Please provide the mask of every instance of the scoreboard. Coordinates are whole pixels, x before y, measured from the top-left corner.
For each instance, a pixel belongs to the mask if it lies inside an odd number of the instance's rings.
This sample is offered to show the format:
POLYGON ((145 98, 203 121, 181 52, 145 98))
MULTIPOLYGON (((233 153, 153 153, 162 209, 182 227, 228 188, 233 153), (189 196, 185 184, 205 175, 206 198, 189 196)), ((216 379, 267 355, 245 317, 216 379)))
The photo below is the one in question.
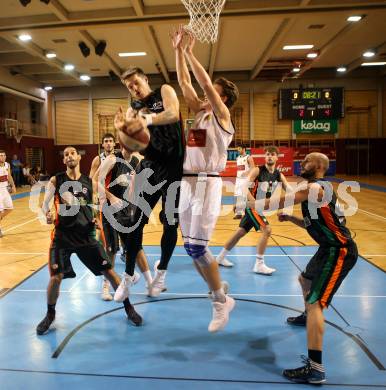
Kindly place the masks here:
POLYGON ((344 117, 344 92, 343 88, 300 88, 296 89, 279 89, 278 106, 278 118, 281 119, 302 120, 323 119, 338 119, 344 117))

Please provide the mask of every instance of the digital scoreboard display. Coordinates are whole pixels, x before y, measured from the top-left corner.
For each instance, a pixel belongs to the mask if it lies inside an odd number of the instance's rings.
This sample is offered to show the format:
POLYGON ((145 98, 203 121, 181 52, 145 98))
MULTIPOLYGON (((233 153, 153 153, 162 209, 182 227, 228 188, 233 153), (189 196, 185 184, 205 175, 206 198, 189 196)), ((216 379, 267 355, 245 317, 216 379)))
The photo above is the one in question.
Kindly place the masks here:
POLYGON ((344 92, 343 88, 300 88, 296 89, 280 89, 279 92, 278 103, 278 118, 281 119, 302 120, 323 119, 338 119, 344 117, 344 92))

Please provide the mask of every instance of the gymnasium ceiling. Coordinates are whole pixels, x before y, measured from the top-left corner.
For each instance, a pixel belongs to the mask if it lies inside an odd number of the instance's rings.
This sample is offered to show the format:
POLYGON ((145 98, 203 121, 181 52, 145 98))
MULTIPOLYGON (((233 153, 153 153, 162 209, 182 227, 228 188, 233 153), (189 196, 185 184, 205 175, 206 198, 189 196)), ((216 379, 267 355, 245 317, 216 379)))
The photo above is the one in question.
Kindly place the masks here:
MULTIPOLYGON (((33 0, 24 8, 18 0, 1 0, 0 25, 0 66, 7 67, 15 78, 20 74, 46 85, 57 87, 83 85, 78 76, 85 73, 92 77, 90 84, 107 83, 112 72, 119 74, 130 65, 141 66, 148 74, 158 74, 167 81, 175 80, 174 54, 167 34, 173 25, 188 24, 187 12, 179 0, 52 0, 46 5, 44 1, 33 0), (97 56, 94 51, 95 44, 101 40, 106 41, 107 45, 103 56, 97 56), (147 56, 122 58, 118 56, 118 52, 132 52, 145 51, 147 56), (78 46, 81 40, 92 50, 87 58, 83 57, 78 46), (33 37, 31 41, 22 43, 17 36, 26 32, 33 37), (62 67, 66 62, 75 65, 75 71, 65 72, 62 67), (53 50, 58 54, 54 60, 44 57, 47 50, 53 50)), ((334 0, 227 0, 221 18, 219 39, 216 45, 197 44, 196 54, 211 74, 224 73, 236 80, 281 80, 295 76, 300 78, 369 77, 385 77, 386 67, 361 67, 363 51, 375 48, 377 55, 368 61, 386 61, 386 1, 334 0), (307 50, 283 51, 283 45, 313 44, 319 56, 312 61, 307 58, 307 50), (362 15, 363 19, 355 24, 346 20, 351 15, 362 15), (347 73, 337 74, 336 68, 343 65, 347 67, 347 73), (299 65, 301 70, 296 76, 291 70, 299 65)))

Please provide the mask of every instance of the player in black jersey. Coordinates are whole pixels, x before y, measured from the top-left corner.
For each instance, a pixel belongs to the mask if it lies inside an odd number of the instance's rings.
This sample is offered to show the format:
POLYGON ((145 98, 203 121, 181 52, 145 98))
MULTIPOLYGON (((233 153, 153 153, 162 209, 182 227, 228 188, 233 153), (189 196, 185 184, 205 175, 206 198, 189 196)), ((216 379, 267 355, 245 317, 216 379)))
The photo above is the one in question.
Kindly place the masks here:
MULTIPOLYGON (((150 141, 148 147, 143 151, 144 157, 139 166, 137 173, 149 168, 154 173, 147 179, 152 187, 160 187, 154 192, 144 190, 141 194, 141 198, 152 210, 162 197, 162 210, 163 234, 161 240, 161 257, 160 262, 155 264, 155 275, 149 290, 149 295, 154 297, 159 295, 161 291, 165 289, 165 279, 167 267, 175 247, 177 240, 179 189, 169 185, 181 182, 184 153, 184 138, 180 118, 178 98, 173 88, 165 84, 160 88, 152 90, 144 73, 140 68, 133 68, 126 71, 121 77, 122 81, 129 91, 133 101, 130 110, 134 109, 139 112, 142 117, 141 121, 143 127, 147 127, 150 133, 150 141), (173 190, 168 193, 169 186, 173 190)), ((120 300, 128 294, 128 290, 134 270, 136 256, 142 250, 143 234, 144 225, 148 223, 149 216, 141 208, 137 206, 133 224, 139 222, 139 226, 127 236, 126 246, 127 250, 126 275, 115 295, 115 299, 120 300)), ((138 189, 141 185, 137 179, 136 185, 138 189)), ((125 125, 124 131, 128 132, 129 127, 125 125)), ((118 124, 118 130, 123 130, 118 124)))
MULTIPOLYGON (((266 218, 260 215, 252 208, 247 207, 244 216, 240 222, 239 228, 231 238, 226 243, 217 258, 217 262, 221 265, 227 267, 231 267, 234 265, 229 260, 225 258, 227 254, 238 242, 244 236, 253 228, 257 231, 261 230, 262 236, 257 245, 257 252, 256 259, 253 271, 259 274, 270 275, 277 270, 267 266, 264 261, 264 255, 271 232, 271 228, 266 218)), ((258 191, 269 199, 277 187, 279 183, 282 183, 283 189, 286 190, 290 187, 285 177, 276 167, 279 151, 275 146, 265 147, 265 165, 254 167, 250 172, 246 184, 250 186, 253 185, 252 189, 250 193, 255 198, 258 191)))
MULTIPOLYGON (((104 201, 106 198, 106 203, 103 203, 102 212, 103 218, 120 238, 123 243, 127 242, 127 233, 125 227, 132 225, 134 219, 135 207, 131 202, 133 194, 133 186, 135 182, 135 169, 139 163, 139 159, 131 153, 124 149, 106 158, 96 172, 93 179, 97 181, 100 197, 104 201), (106 209, 113 207, 110 212, 106 209), (125 208, 123 205, 126 202, 128 203, 125 208)), ((152 284, 152 278, 144 251, 141 249, 137 255, 136 262, 144 276, 147 288, 152 284)), ((136 283, 139 277, 135 273, 133 283, 136 283)))
MULTIPOLYGON (((101 222, 100 237, 112 265, 113 269, 115 265, 115 258, 119 248, 119 241, 117 233, 102 215, 101 218, 101 222)), ((105 133, 102 138, 102 145, 103 151, 93 159, 90 170, 89 177, 92 179, 102 162, 110 155, 114 154, 116 142, 115 137, 112 133, 105 133)), ((111 301, 113 298, 110 292, 110 284, 106 278, 103 279, 101 299, 107 301, 111 301)))
MULTIPOLYGON (((113 269, 104 248, 95 238, 95 221, 93 209, 94 192, 92 180, 80 172, 79 164, 81 157, 75 148, 69 146, 64 149, 63 161, 67 168, 65 172, 60 173, 50 179, 45 195, 42 209, 46 217, 48 224, 56 224, 52 232, 48 266, 50 274, 50 278, 47 290, 47 313, 45 317, 36 328, 37 334, 41 335, 47 332, 55 317, 55 308, 62 280, 66 278, 74 278, 76 275, 72 267, 70 256, 74 252, 86 267, 96 275, 104 275, 115 289, 119 286, 120 279, 113 269), (57 216, 54 220, 50 210, 50 202, 53 197, 57 216)), ((127 298, 123 303, 129 320, 138 326, 142 324, 142 319, 127 298)))
MULTIPOLYGON (((327 308, 342 282, 356 263, 358 255, 357 247, 346 224, 345 219, 331 184, 323 179, 329 165, 329 159, 322 153, 310 153, 303 162, 301 175, 305 180, 298 185, 293 196, 294 204, 301 203, 303 219, 292 215, 279 214, 279 221, 291 221, 298 226, 306 229, 309 234, 319 245, 319 249, 309 262, 299 278, 305 301, 307 316, 307 322, 308 358, 305 365, 296 369, 284 370, 283 375, 293 382, 319 384, 325 382, 325 374, 322 362, 322 351, 324 328, 324 321, 323 310, 327 308)), ((266 210, 269 206, 269 200, 255 201, 255 207, 261 213, 263 203, 266 210)), ((282 196, 275 208, 281 209, 285 207, 286 198, 282 196)))

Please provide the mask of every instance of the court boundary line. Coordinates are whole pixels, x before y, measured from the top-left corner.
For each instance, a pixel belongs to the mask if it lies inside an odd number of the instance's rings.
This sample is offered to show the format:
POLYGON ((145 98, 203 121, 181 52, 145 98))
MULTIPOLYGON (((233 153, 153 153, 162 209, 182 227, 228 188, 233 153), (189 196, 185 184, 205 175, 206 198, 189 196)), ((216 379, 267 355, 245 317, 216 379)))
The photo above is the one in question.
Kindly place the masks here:
MULTIPOLYGON (((241 297, 245 296, 252 297, 303 297, 303 294, 266 294, 244 293, 229 293, 230 296, 235 297, 241 297)), ((208 297, 208 294, 191 292, 187 293, 167 292, 162 292, 160 296, 180 296, 182 297, 187 296, 208 297)), ((358 295, 344 294, 340 295, 336 294, 333 298, 364 298, 368 299, 373 298, 386 298, 386 295, 358 295)), ((80 294, 97 295, 101 292, 96 290, 95 291, 73 290, 72 287, 68 290, 60 290, 60 294, 76 293, 80 294)), ((45 293, 48 291, 45 289, 15 289, 14 292, 28 293, 32 292, 41 293, 45 293)), ((130 296, 144 296, 148 297, 148 293, 132 292, 131 291, 130 296)))
MULTIPOLYGON (((273 381, 251 380, 245 380, 208 378, 168 377, 146 376, 127 375, 119 374, 103 374, 59 371, 36 370, 24 369, 0 368, 0 371, 5 372, 16 372, 58 375, 98 377, 129 379, 161 380, 169 381, 202 382, 227 383, 263 384, 271 384, 296 385, 296 383, 289 381, 273 381)), ((323 386, 357 387, 356 388, 362 387, 381 388, 386 388, 386 385, 374 384, 356 384, 334 383, 323 383, 323 386)))
MULTIPOLYGON (((330 325, 350 338, 367 356, 374 365, 381 371, 386 371, 386 369, 376 356, 371 351, 365 344, 364 341, 351 333, 344 330, 344 329, 332 322, 325 320, 325 323, 330 325)), ((51 356, 51 358, 57 359, 68 343, 80 330, 93 321, 103 316, 122 309, 125 307, 121 306, 121 307, 109 310, 101 313, 90 318, 77 326, 65 337, 51 356)), ((302 311, 288 306, 267 302, 249 299, 235 298, 238 301, 243 302, 263 304, 277 308, 295 311, 298 313, 302 313, 302 311)), ((174 298, 169 298, 133 303, 133 306, 143 305, 149 303, 156 303, 177 300, 200 299, 209 299, 206 297, 176 297, 174 298)))
MULTIPOLYGON (((295 257, 307 257, 312 256, 316 253, 312 253, 308 254, 292 254, 288 255, 282 254, 265 254, 264 257, 286 257, 290 256, 295 257)), ((0 255, 46 255, 46 252, 0 252, 0 255)), ((252 254, 227 254, 227 257, 254 257, 257 255, 250 253, 252 254)), ((365 258, 362 256, 381 257, 386 257, 386 254, 361 254, 360 257, 365 258)), ((178 257, 189 257, 189 254, 173 254, 173 256, 178 257)), ((146 253, 147 256, 160 256, 162 253, 146 253)), ((271 248, 275 248, 277 246, 271 246, 271 248)), ((243 246, 246 247, 254 247, 252 246, 243 246)), ((121 252, 117 252, 117 254, 121 254, 121 252)))

